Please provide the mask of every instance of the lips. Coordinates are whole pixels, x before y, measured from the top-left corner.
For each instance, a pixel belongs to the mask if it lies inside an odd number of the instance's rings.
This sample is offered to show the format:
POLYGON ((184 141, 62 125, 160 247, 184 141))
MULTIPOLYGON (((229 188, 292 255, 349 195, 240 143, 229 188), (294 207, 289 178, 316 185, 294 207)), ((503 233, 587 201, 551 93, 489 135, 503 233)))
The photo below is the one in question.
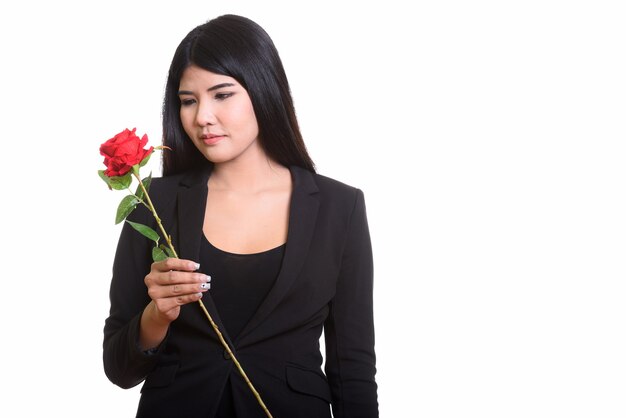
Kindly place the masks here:
POLYGON ((207 145, 214 145, 225 137, 224 135, 210 134, 201 134, 200 138, 206 146, 207 145))

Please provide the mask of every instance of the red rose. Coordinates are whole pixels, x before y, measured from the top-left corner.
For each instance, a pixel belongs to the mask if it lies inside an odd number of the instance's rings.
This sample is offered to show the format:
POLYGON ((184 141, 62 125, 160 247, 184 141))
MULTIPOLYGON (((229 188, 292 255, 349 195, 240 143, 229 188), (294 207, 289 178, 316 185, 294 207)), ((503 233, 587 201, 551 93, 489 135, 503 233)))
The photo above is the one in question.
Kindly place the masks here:
POLYGON ((100 153, 104 157, 104 163, 107 168, 104 172, 107 177, 121 176, 129 172, 134 165, 138 164, 146 157, 151 154, 153 150, 152 146, 148 149, 142 149, 148 143, 148 137, 144 134, 141 140, 135 133, 136 127, 131 131, 126 129, 101 145, 100 149, 100 153))

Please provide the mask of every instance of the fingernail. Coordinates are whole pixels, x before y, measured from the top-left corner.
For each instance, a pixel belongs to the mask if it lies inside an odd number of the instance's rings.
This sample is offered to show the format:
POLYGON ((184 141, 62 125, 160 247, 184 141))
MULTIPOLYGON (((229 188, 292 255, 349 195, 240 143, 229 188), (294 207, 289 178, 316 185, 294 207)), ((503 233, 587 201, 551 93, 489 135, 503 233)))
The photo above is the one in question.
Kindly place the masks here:
POLYGON ((211 281, 211 276, 209 275, 205 275, 205 280, 207 283, 211 281))
POLYGON ((196 270, 199 269, 200 265, 199 263, 194 263, 194 266, 196 270))
POLYGON ((203 289, 208 289, 206 290, 210 289, 210 283, 203 283, 199 286, 203 289))

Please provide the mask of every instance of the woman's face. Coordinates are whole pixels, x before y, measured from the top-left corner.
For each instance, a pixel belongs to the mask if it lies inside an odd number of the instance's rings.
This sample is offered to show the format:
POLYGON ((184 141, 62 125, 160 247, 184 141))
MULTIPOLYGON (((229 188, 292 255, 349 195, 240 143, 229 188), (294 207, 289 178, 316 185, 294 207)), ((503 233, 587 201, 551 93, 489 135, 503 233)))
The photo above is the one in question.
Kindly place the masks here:
POLYGON ((210 161, 216 164, 241 159, 245 155, 253 155, 263 152, 258 142, 258 125, 250 98, 246 90, 232 77, 216 74, 193 65, 185 69, 181 78, 178 92, 181 103, 180 116, 183 128, 200 152, 210 161))

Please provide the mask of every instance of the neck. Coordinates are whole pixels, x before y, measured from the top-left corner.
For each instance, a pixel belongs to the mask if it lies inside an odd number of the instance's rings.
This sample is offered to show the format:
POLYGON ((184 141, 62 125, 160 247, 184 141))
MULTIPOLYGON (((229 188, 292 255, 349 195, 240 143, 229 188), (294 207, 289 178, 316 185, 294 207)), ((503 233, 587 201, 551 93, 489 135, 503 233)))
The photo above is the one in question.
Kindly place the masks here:
POLYGON ((285 167, 265 157, 265 158, 242 161, 232 161, 215 164, 209 182, 209 187, 215 190, 227 190, 241 192, 249 192, 253 193, 280 185, 290 176, 289 170, 285 167))

